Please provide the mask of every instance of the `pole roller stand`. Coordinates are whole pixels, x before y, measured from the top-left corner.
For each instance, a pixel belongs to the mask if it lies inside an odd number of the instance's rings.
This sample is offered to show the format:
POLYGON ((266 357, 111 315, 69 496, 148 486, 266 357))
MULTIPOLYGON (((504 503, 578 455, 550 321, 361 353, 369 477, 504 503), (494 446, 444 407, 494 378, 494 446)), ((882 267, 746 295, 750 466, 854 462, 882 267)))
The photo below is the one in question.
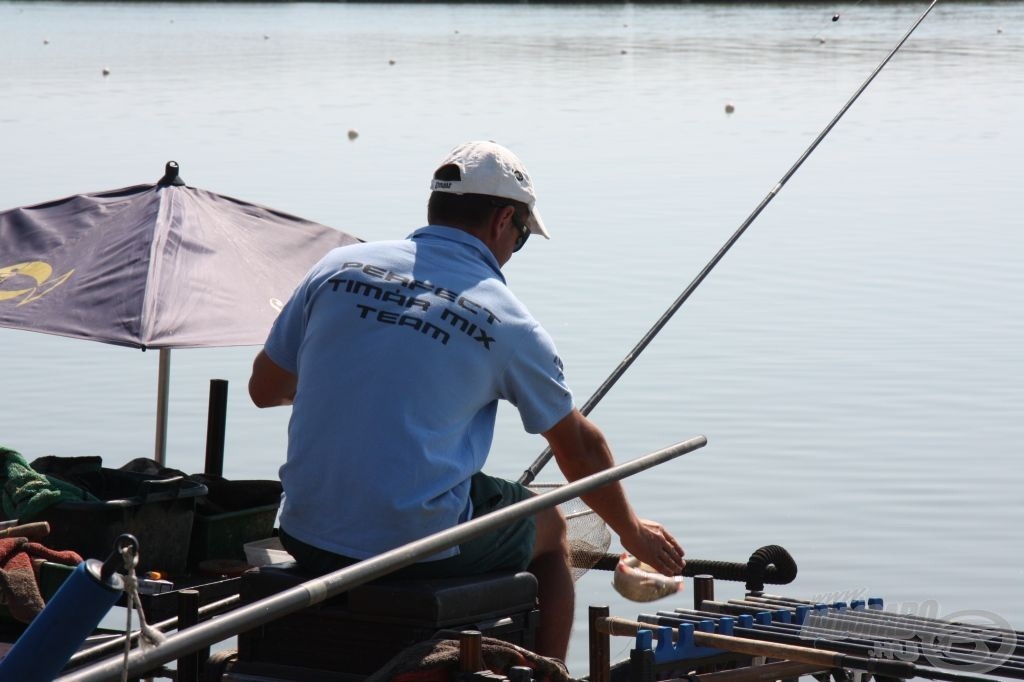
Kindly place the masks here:
POLYGON ((120 574, 112 573, 103 577, 103 562, 90 558, 77 566, 43 610, 32 622, 0 663, 0 679, 24 682, 49 682, 58 676, 69 660, 116 602, 124 590, 124 581, 120 574))

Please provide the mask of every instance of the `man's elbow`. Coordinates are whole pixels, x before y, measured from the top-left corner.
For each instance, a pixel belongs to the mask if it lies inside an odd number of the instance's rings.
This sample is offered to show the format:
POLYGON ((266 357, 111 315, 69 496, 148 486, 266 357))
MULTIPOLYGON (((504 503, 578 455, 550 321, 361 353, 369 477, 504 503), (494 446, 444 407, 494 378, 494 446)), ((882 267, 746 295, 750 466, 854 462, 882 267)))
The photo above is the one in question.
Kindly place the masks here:
POLYGON ((271 384, 254 377, 250 380, 248 388, 249 395, 254 405, 259 408, 291 405, 294 397, 294 390, 292 385, 271 384))
POLYGON ((290 405, 294 397, 296 386, 296 377, 274 363, 265 353, 261 352, 254 361, 253 370, 248 385, 249 396, 256 407, 262 408, 285 405, 290 405))
POLYGON ((612 460, 607 442, 598 427, 577 410, 574 410, 551 429, 543 434, 549 443, 559 467, 571 481, 609 466, 612 460))
POLYGON ((265 408, 274 406, 280 403, 274 401, 270 396, 260 390, 258 386, 254 386, 254 381, 250 381, 248 389, 249 395, 254 405, 258 408, 265 408))

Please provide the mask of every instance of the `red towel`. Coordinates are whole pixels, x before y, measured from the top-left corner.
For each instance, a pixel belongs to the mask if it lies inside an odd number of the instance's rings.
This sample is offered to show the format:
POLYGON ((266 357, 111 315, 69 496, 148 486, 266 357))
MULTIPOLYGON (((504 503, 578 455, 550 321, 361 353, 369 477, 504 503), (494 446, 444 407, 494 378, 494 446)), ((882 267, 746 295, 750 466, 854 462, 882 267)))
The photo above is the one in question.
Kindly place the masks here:
POLYGON ((28 623, 43 609, 45 604, 38 585, 37 576, 33 566, 33 558, 73 566, 81 563, 82 559, 78 554, 70 550, 56 551, 22 537, 0 539, 0 600, 6 603, 9 611, 14 618, 22 622, 28 623))

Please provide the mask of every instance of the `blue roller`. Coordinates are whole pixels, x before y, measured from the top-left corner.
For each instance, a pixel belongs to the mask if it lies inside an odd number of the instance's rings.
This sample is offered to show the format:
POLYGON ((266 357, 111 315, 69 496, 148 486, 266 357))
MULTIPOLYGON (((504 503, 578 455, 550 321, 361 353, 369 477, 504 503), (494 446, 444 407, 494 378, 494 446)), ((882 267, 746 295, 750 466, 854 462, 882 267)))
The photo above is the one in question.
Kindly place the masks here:
POLYGON ((43 610, 32 622, 0 663, 0 680, 24 682, 49 682, 57 677, 68 661, 115 603, 124 590, 124 581, 119 574, 103 570, 104 563, 90 558, 77 566, 43 610))

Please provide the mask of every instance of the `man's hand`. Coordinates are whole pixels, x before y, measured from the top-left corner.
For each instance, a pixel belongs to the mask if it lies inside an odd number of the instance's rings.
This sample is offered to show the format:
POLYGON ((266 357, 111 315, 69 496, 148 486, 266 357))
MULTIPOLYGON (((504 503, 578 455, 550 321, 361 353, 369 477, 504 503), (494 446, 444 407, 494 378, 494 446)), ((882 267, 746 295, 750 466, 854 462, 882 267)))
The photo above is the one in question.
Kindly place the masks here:
MULTIPOLYGON (((612 483, 581 496, 584 502, 600 516, 619 537, 624 548, 641 561, 666 575, 680 575, 684 565, 682 547, 662 525, 653 521, 639 519, 626 499, 621 483, 612 483)), ((608 443, 598 428, 576 409, 543 434, 551 447, 558 466, 570 482, 613 466, 614 462, 608 443)))
POLYGON ((635 533, 620 535, 620 540, 626 551, 645 563, 666 575, 680 575, 685 565, 684 550, 672 535, 659 523, 649 520, 641 519, 635 533))

